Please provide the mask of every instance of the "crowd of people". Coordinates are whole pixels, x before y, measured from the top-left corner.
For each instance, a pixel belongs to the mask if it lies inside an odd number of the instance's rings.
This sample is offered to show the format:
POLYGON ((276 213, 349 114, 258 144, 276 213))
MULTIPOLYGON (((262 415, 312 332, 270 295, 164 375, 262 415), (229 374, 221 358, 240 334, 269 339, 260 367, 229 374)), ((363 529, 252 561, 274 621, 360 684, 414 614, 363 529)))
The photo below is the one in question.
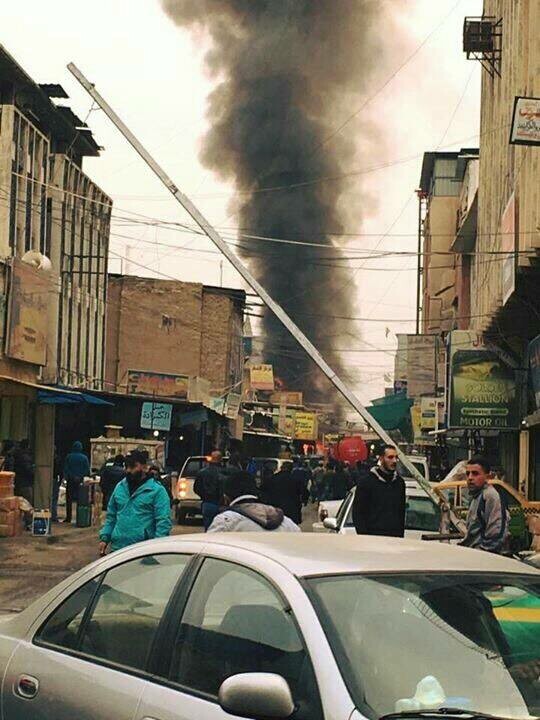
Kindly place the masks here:
MULTIPOLYGON (((284 460, 277 472, 271 460, 263 466, 257 484, 253 467, 243 461, 238 453, 232 453, 225 465, 221 451, 213 450, 207 466, 195 478, 194 490, 201 498, 204 530, 208 532, 255 531, 300 531, 303 507, 310 503, 344 499, 349 491, 354 487, 353 522, 358 535, 405 536, 406 486, 398 471, 398 454, 395 447, 383 444, 375 459, 352 466, 331 459, 320 461, 313 467, 302 457, 284 460)), ((118 455, 105 463, 100 472, 100 482, 106 519, 100 534, 100 552, 113 551, 135 542, 169 535, 171 528, 171 488, 162 483, 159 466, 152 463, 145 451, 135 450, 126 457, 118 455)), ((489 483, 491 469, 487 459, 475 455, 467 461, 465 473, 471 498, 462 545, 494 553, 505 552, 509 535, 509 515, 498 492, 489 483)), ((66 522, 71 523, 73 506, 84 478, 90 475, 90 463, 81 443, 76 441, 61 466, 56 457, 51 519, 58 520, 58 497, 62 478, 66 483, 66 522)), ((3 463, 1 469, 15 473, 15 493, 32 503, 35 468, 28 440, 16 442, 6 440, 2 449, 3 463)))

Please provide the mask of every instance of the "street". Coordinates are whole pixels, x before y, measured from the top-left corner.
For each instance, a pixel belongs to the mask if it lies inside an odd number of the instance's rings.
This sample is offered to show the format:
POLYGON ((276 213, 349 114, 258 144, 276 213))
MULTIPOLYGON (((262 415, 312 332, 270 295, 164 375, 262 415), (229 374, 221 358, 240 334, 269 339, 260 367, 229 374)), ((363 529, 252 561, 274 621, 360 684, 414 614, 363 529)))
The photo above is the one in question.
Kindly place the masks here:
MULTIPOLYGON (((33 601, 72 573, 97 559, 98 543, 98 527, 85 528, 67 527, 63 524, 54 524, 53 535, 49 537, 33 537, 29 534, 12 539, 2 539, 0 561, 0 614, 24 609, 33 601)), ((185 525, 173 525, 172 535, 202 534, 202 524, 197 520, 185 525)), ((303 532, 310 532, 317 515, 316 505, 311 505, 304 509, 302 528, 303 532)))

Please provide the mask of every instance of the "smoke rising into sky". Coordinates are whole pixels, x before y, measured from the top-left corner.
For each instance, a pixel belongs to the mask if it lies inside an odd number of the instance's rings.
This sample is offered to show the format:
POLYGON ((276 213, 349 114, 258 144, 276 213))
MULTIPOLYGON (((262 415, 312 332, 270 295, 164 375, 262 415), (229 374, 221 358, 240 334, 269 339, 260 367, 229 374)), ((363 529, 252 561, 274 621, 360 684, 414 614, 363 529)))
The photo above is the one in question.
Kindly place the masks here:
MULTIPOLYGON (((339 208, 343 181, 332 179, 349 169, 356 152, 355 133, 332 133, 356 107, 372 76, 378 57, 380 36, 376 31, 384 4, 376 0, 162 0, 167 13, 180 26, 199 33, 209 45, 205 64, 217 83, 208 101, 209 131, 204 140, 200 160, 223 180, 232 181, 238 192, 233 212, 244 233, 321 243, 321 248, 268 243, 239 237, 239 252, 247 258, 252 271, 315 344, 320 344, 327 359, 339 372, 341 359, 322 338, 332 336, 331 345, 343 348, 349 338, 339 338, 339 326, 322 315, 354 316, 357 290, 347 263, 336 254, 332 237, 343 229, 343 214, 339 208), (330 178, 324 182, 293 188, 279 189, 317 178, 330 178)), ((314 401, 324 386, 313 365, 288 338, 281 325, 269 312, 263 312, 264 360, 271 362, 289 387, 303 387, 314 401)), ((364 211, 360 192, 354 214, 359 219, 364 211)))

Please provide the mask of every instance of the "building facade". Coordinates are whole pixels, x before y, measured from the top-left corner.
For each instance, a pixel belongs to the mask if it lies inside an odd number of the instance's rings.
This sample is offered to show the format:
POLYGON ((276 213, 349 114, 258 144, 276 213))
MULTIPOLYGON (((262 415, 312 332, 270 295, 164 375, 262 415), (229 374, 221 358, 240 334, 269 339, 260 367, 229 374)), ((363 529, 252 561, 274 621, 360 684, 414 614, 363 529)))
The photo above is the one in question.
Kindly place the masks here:
POLYGON ((86 124, 58 101, 68 97, 62 87, 54 84, 38 85, 4 48, 0 48, 0 440, 29 440, 35 460, 34 502, 37 507, 48 507, 53 475, 55 407, 40 401, 40 389, 45 386, 58 393, 67 388, 101 389, 104 373, 105 306, 109 229, 112 201, 82 172, 83 157, 99 155, 99 148, 86 124))

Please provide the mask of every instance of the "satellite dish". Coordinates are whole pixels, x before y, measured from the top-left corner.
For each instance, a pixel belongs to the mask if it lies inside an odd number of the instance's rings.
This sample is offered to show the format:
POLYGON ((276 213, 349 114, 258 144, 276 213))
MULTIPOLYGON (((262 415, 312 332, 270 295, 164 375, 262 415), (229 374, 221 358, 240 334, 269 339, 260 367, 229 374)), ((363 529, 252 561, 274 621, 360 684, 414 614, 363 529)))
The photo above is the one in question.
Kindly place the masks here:
POLYGON ((23 262, 32 266, 37 269, 47 273, 52 270, 52 264, 49 258, 36 250, 30 250, 24 254, 21 258, 23 262))

